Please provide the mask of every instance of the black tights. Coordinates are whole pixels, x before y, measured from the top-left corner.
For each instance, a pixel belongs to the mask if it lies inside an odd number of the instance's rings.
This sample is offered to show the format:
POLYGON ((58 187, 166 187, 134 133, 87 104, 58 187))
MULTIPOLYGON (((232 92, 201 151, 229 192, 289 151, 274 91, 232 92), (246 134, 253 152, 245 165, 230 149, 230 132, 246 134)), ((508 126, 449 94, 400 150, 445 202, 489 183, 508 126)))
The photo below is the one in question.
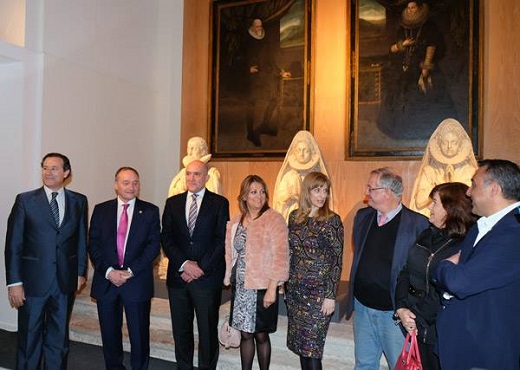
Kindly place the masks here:
POLYGON ((300 360, 301 368, 303 370, 322 370, 322 363, 320 358, 313 358, 300 356, 300 360))
POLYGON ((267 370, 269 369, 271 354, 271 345, 269 335, 267 332, 252 333, 248 333, 241 331, 241 339, 240 350, 242 370, 251 370, 255 352, 255 342, 256 344, 256 350, 258 357, 258 361, 260 370, 267 370))

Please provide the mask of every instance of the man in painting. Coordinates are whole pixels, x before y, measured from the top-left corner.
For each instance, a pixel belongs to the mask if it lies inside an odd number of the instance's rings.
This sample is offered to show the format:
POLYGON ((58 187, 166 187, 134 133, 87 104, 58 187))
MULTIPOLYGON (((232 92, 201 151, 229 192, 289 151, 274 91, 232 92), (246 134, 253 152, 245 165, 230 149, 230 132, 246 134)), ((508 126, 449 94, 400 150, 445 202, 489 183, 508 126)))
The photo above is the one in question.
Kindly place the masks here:
POLYGON ((275 53, 276 47, 267 36, 261 20, 257 18, 252 21, 251 25, 248 29, 243 46, 247 78, 247 86, 246 86, 248 105, 247 112, 247 140, 251 141, 255 146, 261 146, 260 134, 265 134, 273 136, 277 136, 278 128, 272 123, 275 110, 279 101, 279 82, 280 78, 287 78, 291 76, 290 72, 284 71, 277 66, 275 58, 275 53))

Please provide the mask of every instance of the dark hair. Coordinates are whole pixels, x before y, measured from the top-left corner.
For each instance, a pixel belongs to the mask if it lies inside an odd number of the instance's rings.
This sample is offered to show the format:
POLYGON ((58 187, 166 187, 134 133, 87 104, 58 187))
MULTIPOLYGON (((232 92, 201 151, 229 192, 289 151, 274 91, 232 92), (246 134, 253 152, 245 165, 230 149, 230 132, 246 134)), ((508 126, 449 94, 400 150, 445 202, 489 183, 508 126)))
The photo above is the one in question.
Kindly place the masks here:
POLYGON ((472 207, 471 199, 466 194, 468 187, 467 185, 459 182, 453 182, 451 183, 445 183, 435 186, 431 191, 429 197, 433 200, 433 196, 437 193, 441 201, 443 207, 447 213, 445 221, 445 231, 447 235, 453 238, 460 238, 464 237, 468 230, 476 221, 476 217, 471 213, 472 207))
POLYGON ((53 157, 61 158, 63 162, 63 170, 66 171, 71 171, 71 165, 69 160, 68 157, 60 153, 54 152, 50 152, 45 155, 42 160, 40 166, 43 168, 45 160, 48 158, 53 157))
POLYGON ((139 179, 139 174, 137 170, 131 167, 127 166, 123 166, 118 169, 115 174, 115 180, 117 180, 118 175, 123 171, 133 171, 137 176, 139 179))
POLYGON ((486 181, 494 181, 498 183, 502 189, 503 197, 510 200, 520 200, 520 169, 517 164, 508 160, 498 159, 487 159, 479 161, 478 166, 486 169, 486 181))
POLYGON ((310 194, 312 190, 321 187, 325 187, 328 191, 326 200, 323 206, 318 211, 315 220, 324 221, 330 218, 333 214, 330 208, 330 196, 331 182, 327 176, 320 172, 311 172, 305 176, 301 187, 301 191, 299 199, 299 207, 296 213, 295 221, 299 224, 305 222, 312 209, 312 203, 310 199, 310 194))
POLYGON ((245 216, 248 211, 246 200, 246 198, 249 192, 251 184, 256 182, 262 185, 265 191, 266 199, 265 203, 261 209, 257 218, 261 216, 264 212, 270 208, 268 204, 269 200, 269 196, 267 186, 264 180, 260 176, 256 175, 249 175, 242 181, 239 194, 237 198, 240 211, 242 215, 241 220, 243 221, 245 216))

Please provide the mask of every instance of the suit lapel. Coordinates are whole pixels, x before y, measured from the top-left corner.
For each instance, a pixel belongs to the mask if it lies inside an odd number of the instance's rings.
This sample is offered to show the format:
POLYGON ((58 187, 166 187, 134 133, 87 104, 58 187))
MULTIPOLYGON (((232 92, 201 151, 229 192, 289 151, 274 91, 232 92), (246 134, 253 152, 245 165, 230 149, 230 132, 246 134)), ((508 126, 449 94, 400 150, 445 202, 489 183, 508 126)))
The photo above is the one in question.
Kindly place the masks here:
POLYGON ((134 240, 134 237, 138 231, 141 224, 141 219, 143 215, 143 211, 141 202, 137 197, 136 199, 133 212, 132 219, 129 226, 126 249, 127 247, 127 251, 131 244, 131 241, 134 240))
POLYGON ((56 229, 58 228, 57 227, 54 220, 47 196, 43 187, 41 187, 35 194, 35 204, 37 208, 41 211, 48 223, 49 223, 56 229))

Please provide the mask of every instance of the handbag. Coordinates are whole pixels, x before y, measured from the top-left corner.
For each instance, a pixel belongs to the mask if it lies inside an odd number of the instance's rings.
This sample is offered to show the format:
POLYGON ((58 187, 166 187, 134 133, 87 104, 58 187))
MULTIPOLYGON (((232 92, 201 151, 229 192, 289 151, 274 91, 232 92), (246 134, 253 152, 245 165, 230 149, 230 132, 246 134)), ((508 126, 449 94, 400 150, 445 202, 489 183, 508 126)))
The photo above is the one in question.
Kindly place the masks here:
POLYGON ((239 330, 232 328, 229 324, 229 315, 224 321, 220 328, 219 333, 219 340, 220 344, 224 346, 226 349, 233 348, 239 348, 241 340, 241 335, 239 330))
POLYGON ((417 339, 417 331, 408 332, 408 333, 404 342, 402 350, 400 355, 395 365, 394 370, 421 370, 423 369, 420 356, 417 339))

